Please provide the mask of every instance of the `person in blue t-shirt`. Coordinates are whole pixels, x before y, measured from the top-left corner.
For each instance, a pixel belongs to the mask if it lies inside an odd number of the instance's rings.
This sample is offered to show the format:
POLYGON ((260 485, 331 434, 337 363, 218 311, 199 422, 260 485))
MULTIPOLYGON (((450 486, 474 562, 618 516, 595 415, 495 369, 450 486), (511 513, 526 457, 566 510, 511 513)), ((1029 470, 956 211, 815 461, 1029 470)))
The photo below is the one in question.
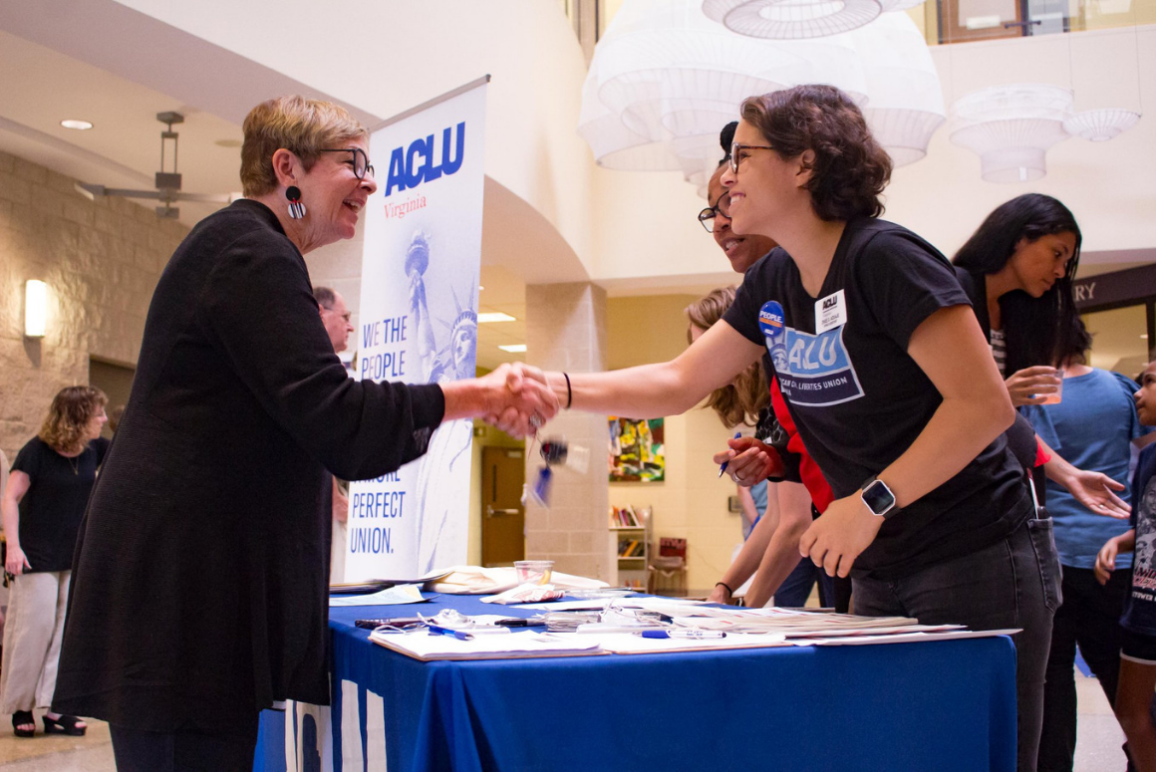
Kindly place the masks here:
MULTIPOLYGON (((1156 473, 1156 446, 1148 446, 1141 453, 1132 486, 1131 530, 1106 541, 1097 556, 1095 566, 1096 577, 1104 586, 1110 581, 1121 553, 1134 552, 1121 620, 1122 639, 1118 685, 1114 709, 1127 738, 1129 756, 1139 772, 1156 772, 1156 723, 1152 716, 1153 693, 1156 688, 1156 473)), ((1141 385, 1134 395, 1139 421, 1146 426, 1156 426, 1156 360, 1150 362, 1141 377, 1141 385)))
MULTIPOLYGON (((1077 733, 1077 704, 1074 670, 1076 646, 1098 680, 1110 704, 1115 704, 1121 637, 1118 621, 1128 589, 1127 573, 1120 571, 1101 587, 1093 572, 1097 553, 1104 542, 1127 531, 1127 522, 1091 513, 1064 487, 1049 479, 1047 483, 1047 508, 1053 519, 1055 539, 1062 567, 1062 603, 1054 618, 1044 697, 1044 719, 1038 765, 1041 772, 1072 771, 1077 733)), ((1031 405, 1020 408, 1042 440, 1077 468, 1102 473, 1125 487, 1128 482, 1133 444, 1140 445, 1151 430, 1141 425, 1132 396, 1138 385, 1126 376, 1086 365, 1086 354, 1092 339, 1077 317, 1061 357, 1063 364, 1062 401, 1057 404, 1031 405)), ((1126 490, 1119 495, 1128 503, 1131 498, 1126 490)))

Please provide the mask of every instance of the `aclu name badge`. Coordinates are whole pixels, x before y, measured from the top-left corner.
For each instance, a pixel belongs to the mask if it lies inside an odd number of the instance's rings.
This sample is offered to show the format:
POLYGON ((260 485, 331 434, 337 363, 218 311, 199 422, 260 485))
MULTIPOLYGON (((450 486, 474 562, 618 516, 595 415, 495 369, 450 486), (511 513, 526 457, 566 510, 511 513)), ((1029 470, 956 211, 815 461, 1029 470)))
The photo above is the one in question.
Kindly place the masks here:
POLYGON ((815 302, 815 324, 816 334, 820 334, 847 324, 847 314, 844 290, 840 290, 815 302))

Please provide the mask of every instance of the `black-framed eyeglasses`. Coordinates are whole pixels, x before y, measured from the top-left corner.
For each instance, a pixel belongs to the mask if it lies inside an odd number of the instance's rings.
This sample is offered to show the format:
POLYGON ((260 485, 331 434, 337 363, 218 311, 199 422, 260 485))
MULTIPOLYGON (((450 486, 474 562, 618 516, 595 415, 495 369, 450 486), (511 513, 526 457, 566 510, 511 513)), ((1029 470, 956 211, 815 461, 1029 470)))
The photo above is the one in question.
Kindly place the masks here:
POLYGON ((748 145, 740 144, 736 142, 732 146, 730 157, 730 168, 732 172, 737 175, 739 171, 740 157, 740 153, 744 151, 757 149, 776 150, 771 145, 748 145))
POLYGON ((354 172, 356 177, 360 180, 365 178, 366 175, 374 176, 374 168, 369 162, 367 154, 360 148, 353 147, 354 148, 323 149, 319 152, 328 152, 351 153, 354 172))
POLYGON ((713 233, 715 225, 715 218, 718 216, 727 216, 723 210, 725 207, 729 206, 729 193, 724 193, 719 199, 714 206, 706 208, 700 211, 697 217, 699 221, 708 233, 713 233))

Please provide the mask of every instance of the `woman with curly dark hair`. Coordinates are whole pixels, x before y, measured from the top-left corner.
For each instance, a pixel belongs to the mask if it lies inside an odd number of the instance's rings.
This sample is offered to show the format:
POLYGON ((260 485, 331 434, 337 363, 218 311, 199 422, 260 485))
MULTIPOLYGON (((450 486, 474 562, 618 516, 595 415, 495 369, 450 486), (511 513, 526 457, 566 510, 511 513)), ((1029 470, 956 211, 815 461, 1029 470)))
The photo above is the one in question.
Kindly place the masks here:
MULTIPOLYGON (((914 233, 881 219, 880 195, 889 180, 892 162, 871 134, 858 107, 834 86, 806 85, 745 100, 735 139, 722 210, 736 233, 767 235, 781 246, 749 270, 725 318, 672 362, 591 375, 546 374, 550 385, 576 409, 644 417, 681 413, 767 352, 800 435, 837 497, 801 538, 799 551, 831 575, 852 576, 855 613, 877 616, 905 615, 927 623, 961 623, 975 630, 1016 628, 1021 769, 1034 769, 1051 620, 1057 601, 1057 562, 1049 521, 1038 520, 1020 466, 1007 449, 1003 433, 1013 422, 1014 410, 971 306, 945 257, 914 233)), ((717 457, 735 480, 749 486, 780 464, 763 446, 743 437, 717 457)))
MULTIPOLYGON (((3 661, 0 671, 0 713, 11 714, 16 737, 33 737, 35 730, 33 708, 48 708, 54 691, 74 549, 80 524, 101 463, 110 443, 100 437, 105 417, 106 396, 98 389, 81 385, 62 389, 53 400, 39 435, 30 440, 18 453, 0 507, 7 539, 6 572, 12 576, 9 611, 4 630, 3 661)), ((83 736, 87 726, 76 717, 47 712, 43 717, 44 731, 83 736)))

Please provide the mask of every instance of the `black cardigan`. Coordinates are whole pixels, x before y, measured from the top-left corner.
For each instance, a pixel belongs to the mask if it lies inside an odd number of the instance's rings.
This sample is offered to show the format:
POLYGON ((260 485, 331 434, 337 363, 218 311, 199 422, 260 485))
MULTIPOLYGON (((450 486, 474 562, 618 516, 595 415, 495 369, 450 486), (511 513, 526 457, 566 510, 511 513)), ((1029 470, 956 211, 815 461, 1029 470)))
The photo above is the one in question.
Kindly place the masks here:
POLYGON ((244 199, 202 221, 177 249, 159 281, 149 311, 131 398, 90 502, 78 539, 54 709, 149 731, 195 730, 230 733, 252 726, 256 712, 283 698, 328 704, 326 530, 331 527, 327 469, 345 480, 380 476, 421 455, 445 410, 441 388, 349 380, 321 324, 304 258, 285 235, 275 215, 261 203, 244 199))

